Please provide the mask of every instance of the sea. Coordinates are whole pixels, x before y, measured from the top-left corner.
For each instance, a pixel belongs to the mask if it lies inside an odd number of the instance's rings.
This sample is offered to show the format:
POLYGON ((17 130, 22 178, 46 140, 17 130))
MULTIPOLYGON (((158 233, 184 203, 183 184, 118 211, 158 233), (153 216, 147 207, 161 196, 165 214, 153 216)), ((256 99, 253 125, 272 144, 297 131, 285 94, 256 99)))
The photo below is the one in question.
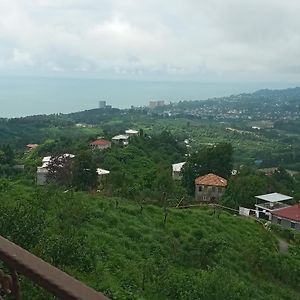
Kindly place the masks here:
POLYGON ((188 100, 204 100, 210 98, 226 96, 234 94, 253 92, 259 89, 266 88, 276 89, 294 87, 292 83, 242 82, 220 82, 161 80, 131 80, 87 78, 43 77, 25 77, 12 76, 8 77, 0 76, 0 118, 9 118, 40 114, 65 113, 74 112, 97 108, 99 101, 106 101, 108 105, 118 108, 128 108, 132 106, 146 106, 150 100, 163 100, 167 103, 188 100))

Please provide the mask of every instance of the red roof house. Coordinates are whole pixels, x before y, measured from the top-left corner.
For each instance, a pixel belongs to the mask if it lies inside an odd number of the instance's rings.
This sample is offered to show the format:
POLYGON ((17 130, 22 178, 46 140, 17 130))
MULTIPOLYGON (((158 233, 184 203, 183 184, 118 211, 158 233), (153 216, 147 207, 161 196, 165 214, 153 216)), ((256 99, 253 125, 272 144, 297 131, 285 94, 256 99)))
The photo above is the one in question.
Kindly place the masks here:
POLYGON ((298 204, 284 208, 273 211, 272 212, 272 223, 281 225, 284 227, 292 228, 295 229, 300 230, 300 203, 298 203, 298 204))
POLYGON ((94 148, 96 148, 102 150, 108 148, 112 147, 111 146, 111 142, 107 140, 103 139, 98 139, 93 141, 89 144, 94 148))
POLYGON ((227 180, 219 176, 212 173, 210 173, 204 176, 201 176, 195 179, 195 197, 196 201, 218 202, 224 193, 227 186, 227 180))

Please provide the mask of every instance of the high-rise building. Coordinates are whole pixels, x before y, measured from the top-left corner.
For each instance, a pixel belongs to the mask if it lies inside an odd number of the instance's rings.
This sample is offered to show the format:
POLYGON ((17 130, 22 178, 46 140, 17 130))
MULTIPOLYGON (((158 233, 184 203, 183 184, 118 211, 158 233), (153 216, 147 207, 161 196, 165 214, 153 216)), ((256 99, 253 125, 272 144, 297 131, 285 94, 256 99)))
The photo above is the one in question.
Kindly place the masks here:
POLYGON ((106 101, 99 101, 99 108, 101 109, 102 108, 106 108, 106 101))
POLYGON ((165 101, 161 100, 157 101, 150 100, 152 101, 149 101, 149 108, 152 109, 159 107, 161 107, 165 105, 165 101))

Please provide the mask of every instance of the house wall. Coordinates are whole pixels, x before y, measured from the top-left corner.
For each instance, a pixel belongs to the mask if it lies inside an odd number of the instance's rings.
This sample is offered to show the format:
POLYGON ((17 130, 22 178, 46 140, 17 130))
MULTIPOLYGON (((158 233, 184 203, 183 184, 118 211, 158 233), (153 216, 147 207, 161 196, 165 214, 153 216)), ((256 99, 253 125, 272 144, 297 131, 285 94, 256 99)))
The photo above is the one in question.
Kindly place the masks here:
POLYGON ((47 173, 43 171, 41 172, 37 171, 37 185, 46 185, 47 183, 47 173))
POLYGON ((206 186, 202 185, 196 185, 195 188, 195 199, 196 201, 211 202, 219 202, 220 199, 224 193, 226 189, 225 187, 206 186))
POLYGON ((102 150, 109 148, 111 148, 111 144, 106 144, 108 145, 92 145, 91 144, 92 148, 102 150))
POLYGON ((182 179, 182 175, 181 172, 173 171, 172 174, 172 178, 175 180, 181 180, 182 179))
POLYGON ((284 218, 280 218, 276 216, 272 215, 272 220, 270 221, 274 224, 280 225, 286 228, 292 228, 292 223, 296 224, 295 225, 294 229, 299 230, 300 232, 300 222, 295 222, 284 218))
POLYGON ((111 144, 106 144, 108 145, 99 145, 96 147, 100 150, 102 150, 106 149, 111 148, 111 144))

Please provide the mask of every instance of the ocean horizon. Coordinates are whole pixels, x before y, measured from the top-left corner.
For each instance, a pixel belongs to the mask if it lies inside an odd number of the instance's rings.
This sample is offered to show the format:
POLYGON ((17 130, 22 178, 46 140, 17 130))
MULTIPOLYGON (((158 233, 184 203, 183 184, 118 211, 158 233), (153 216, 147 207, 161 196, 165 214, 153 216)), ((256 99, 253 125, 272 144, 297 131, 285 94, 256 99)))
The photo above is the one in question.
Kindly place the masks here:
POLYGON ((97 108, 99 101, 104 100, 107 104, 117 108, 128 108, 132 106, 144 106, 148 104, 150 100, 163 100, 167 103, 188 100, 204 100, 210 98, 228 96, 235 94, 254 92, 254 91, 265 88, 276 89, 286 88, 296 86, 292 83, 240 82, 236 83, 232 82, 216 82, 184 81, 114 80, 82 78, 26 77, 0 77, 0 117, 5 118, 20 117, 39 114, 67 113, 97 108))

